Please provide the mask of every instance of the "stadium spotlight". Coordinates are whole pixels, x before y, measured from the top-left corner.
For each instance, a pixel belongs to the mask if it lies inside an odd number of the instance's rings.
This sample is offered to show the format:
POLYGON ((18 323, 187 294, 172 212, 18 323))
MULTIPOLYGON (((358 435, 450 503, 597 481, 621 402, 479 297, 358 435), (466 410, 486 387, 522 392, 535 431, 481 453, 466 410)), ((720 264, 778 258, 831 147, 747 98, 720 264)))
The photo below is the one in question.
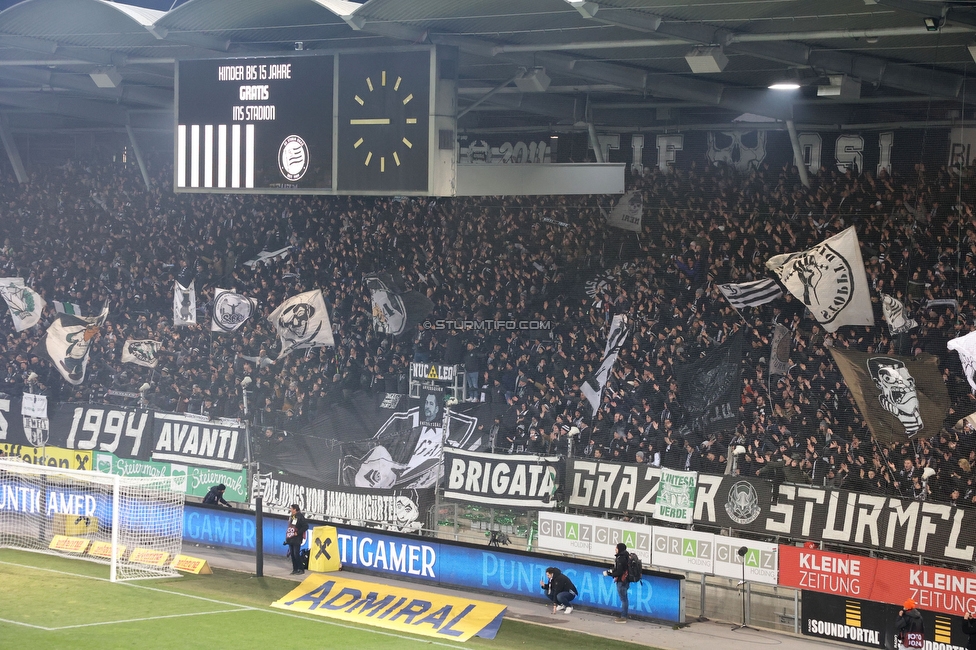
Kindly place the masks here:
POLYGON ((931 31, 932 32, 937 31, 941 28, 942 24, 941 18, 935 17, 926 17, 923 19, 923 23, 927 31, 931 31))

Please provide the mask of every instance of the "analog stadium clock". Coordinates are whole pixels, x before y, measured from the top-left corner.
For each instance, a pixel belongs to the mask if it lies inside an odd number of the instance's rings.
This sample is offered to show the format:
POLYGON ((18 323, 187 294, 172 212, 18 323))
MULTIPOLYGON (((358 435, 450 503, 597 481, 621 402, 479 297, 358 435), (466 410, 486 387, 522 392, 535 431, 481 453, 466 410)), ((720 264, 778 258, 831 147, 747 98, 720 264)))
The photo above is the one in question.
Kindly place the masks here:
POLYGON ((423 51, 394 54, 359 54, 340 57, 339 67, 338 154, 338 173, 337 186, 340 191, 409 191, 420 192, 428 190, 430 53, 423 51))

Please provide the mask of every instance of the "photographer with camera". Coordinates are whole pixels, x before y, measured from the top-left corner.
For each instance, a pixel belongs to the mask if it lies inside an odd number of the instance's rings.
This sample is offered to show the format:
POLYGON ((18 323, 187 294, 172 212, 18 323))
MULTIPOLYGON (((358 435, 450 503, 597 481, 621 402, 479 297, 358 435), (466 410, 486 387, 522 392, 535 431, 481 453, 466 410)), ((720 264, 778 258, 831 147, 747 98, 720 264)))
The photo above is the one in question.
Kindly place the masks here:
POLYGON ((967 611, 964 615, 961 628, 963 632, 969 636, 966 646, 966 650, 976 650, 976 619, 974 619, 974 613, 967 611))
POLYGON ((614 623, 626 623, 629 616, 629 608, 628 591, 630 583, 628 578, 629 560, 629 555, 626 544, 622 542, 616 545, 616 551, 613 570, 604 571, 604 576, 613 577, 621 603, 621 611, 620 616, 614 618, 614 623))
POLYGON ((553 606, 552 613, 554 614, 558 611, 563 611, 567 615, 573 612, 573 608, 571 602, 577 597, 578 593, 577 589, 569 577, 562 573, 560 569, 556 567, 550 567, 546 569, 546 581, 540 581, 540 585, 551 601, 553 606))

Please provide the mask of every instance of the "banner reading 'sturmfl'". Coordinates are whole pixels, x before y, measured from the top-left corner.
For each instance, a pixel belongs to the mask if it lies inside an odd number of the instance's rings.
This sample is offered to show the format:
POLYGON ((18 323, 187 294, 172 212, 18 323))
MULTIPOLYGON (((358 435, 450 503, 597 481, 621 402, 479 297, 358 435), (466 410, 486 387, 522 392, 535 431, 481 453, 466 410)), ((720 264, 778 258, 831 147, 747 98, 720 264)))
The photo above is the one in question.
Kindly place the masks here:
POLYGON ((554 496, 558 481, 559 458, 524 455, 501 456, 490 454, 453 450, 444 452, 445 482, 445 498, 495 505, 518 506, 541 508, 552 508, 556 505, 554 496))

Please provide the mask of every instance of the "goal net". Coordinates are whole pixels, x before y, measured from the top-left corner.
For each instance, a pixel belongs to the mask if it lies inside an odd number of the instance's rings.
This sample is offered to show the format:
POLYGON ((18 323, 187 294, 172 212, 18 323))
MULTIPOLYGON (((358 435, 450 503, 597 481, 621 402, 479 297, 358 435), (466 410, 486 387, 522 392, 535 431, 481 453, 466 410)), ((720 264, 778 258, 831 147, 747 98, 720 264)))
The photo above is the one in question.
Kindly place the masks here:
POLYGON ((61 469, 8 460, 0 460, 0 548, 15 548, 110 564, 111 581, 179 575, 170 566, 182 548, 184 492, 171 490, 170 477, 122 477, 91 471, 61 469))

